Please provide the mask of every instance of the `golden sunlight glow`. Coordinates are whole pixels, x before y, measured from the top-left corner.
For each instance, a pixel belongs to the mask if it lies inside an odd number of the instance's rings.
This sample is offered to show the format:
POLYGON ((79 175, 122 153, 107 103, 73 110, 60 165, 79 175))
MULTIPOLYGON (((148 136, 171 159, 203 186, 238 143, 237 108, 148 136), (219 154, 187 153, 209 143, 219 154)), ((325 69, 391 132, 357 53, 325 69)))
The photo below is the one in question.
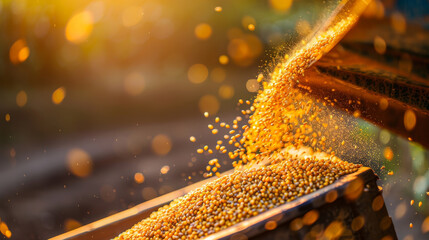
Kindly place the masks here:
POLYGON ((52 102, 57 105, 61 103, 64 99, 66 95, 66 91, 64 87, 61 87, 57 89, 53 92, 52 97, 52 102))
POLYGON ((293 2, 292 0, 269 0, 270 4, 273 9, 280 12, 285 12, 290 9, 291 6, 293 2))
POLYGON ((65 33, 66 39, 72 43, 77 44, 79 44, 87 40, 93 29, 93 22, 94 22, 92 14, 88 11, 84 11, 78 13, 71 18, 68 22, 66 26, 65 33))
POLYGON ((212 29, 210 25, 206 23, 201 23, 197 25, 194 32, 195 32, 195 36, 199 39, 204 40, 208 39, 211 35, 212 33, 212 29))
POLYGON ((18 64, 23 62, 28 58, 30 54, 30 50, 25 40, 23 39, 18 39, 18 40, 14 42, 10 49, 9 53, 10 61, 14 64, 18 64))
POLYGON ((208 69, 205 65, 201 64, 193 64, 188 70, 188 80, 193 83, 198 84, 203 82, 207 79, 208 75, 208 69))
POLYGON ((24 107, 26 105, 28 98, 26 92, 22 90, 21 92, 20 90, 16 96, 16 104, 20 107, 24 107))
POLYGON ((122 24, 126 27, 131 27, 137 25, 141 20, 143 16, 143 11, 142 7, 138 6, 130 6, 123 10, 122 15, 122 24))

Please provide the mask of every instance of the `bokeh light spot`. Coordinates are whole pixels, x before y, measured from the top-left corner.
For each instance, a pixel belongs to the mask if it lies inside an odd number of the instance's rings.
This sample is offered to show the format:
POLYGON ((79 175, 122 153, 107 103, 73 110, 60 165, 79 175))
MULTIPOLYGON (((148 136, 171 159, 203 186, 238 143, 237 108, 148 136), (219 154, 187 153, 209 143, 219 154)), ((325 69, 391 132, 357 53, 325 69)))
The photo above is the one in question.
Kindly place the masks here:
POLYGON ((301 218, 297 218, 293 220, 290 224, 290 229, 293 231, 299 231, 303 226, 302 220, 301 218))
POLYGON ((170 168, 168 165, 166 165, 162 167, 160 171, 161 173, 162 174, 167 174, 169 172, 170 168))
POLYGON ((258 79, 249 79, 246 83, 246 89, 250 92, 258 92, 259 88, 260 88, 259 83, 257 80, 258 79))
POLYGON ((247 34, 233 39, 228 43, 228 54, 236 64, 243 67, 248 66, 253 63, 256 58, 261 54, 263 50, 263 46, 260 39, 256 36, 251 34, 247 34))
POLYGON ((93 165, 90 155, 85 151, 83 149, 77 148, 73 148, 75 149, 70 150, 67 155, 67 165, 70 172, 74 175, 81 178, 84 178, 90 175, 92 171, 93 165))
POLYGON ((24 107, 27 103, 28 98, 26 92, 22 90, 23 91, 19 91, 16 96, 16 104, 20 107, 24 107))
POLYGON ((274 230, 277 226, 277 222, 275 221, 271 221, 273 220, 266 222, 265 227, 266 230, 274 230))
POLYGON ((211 115, 212 115, 216 114, 219 110, 220 106, 220 104, 218 100, 215 96, 211 95, 204 95, 206 96, 201 97, 199 101, 199 108, 202 113, 206 112, 211 115))
POLYGON ((405 214, 407 210, 407 207, 405 202, 401 202, 403 203, 398 204, 395 209, 395 214, 394 212, 395 219, 401 219, 405 214))
POLYGON ((66 95, 66 91, 64 87, 61 87, 57 89, 53 92, 52 97, 52 102, 57 105, 61 103, 64 99, 66 95))
POLYGON ((226 73, 224 69, 220 67, 216 67, 218 68, 215 68, 211 71, 210 76, 212 80, 213 81, 219 83, 223 82, 224 81, 226 77, 226 73))
POLYGON ((256 27, 255 26, 254 24, 250 24, 246 27, 251 31, 254 31, 256 27))
POLYGON ((406 129, 406 130, 410 131, 413 130, 416 124, 416 116, 413 110, 407 109, 404 115, 404 125, 406 129))
POLYGON ((206 23, 199 23, 195 28, 195 32, 194 30, 195 36, 199 39, 204 40, 208 39, 211 35, 212 33, 212 29, 210 25, 206 23))
POLYGON ((364 184, 362 179, 361 178, 357 178, 357 179, 351 182, 346 188, 345 193, 345 197, 349 200, 356 200, 361 194, 363 190, 364 184))
POLYGON ((143 183, 145 179, 143 174, 140 172, 138 172, 134 174, 134 178, 135 182, 139 184, 143 183))
POLYGON ((334 221, 329 224, 329 226, 325 229, 324 236, 328 239, 335 239, 339 237, 343 233, 344 229, 344 228, 343 224, 339 221, 334 221))
POLYGON ((385 158, 386 159, 389 161, 391 161, 393 159, 394 155, 393 151, 390 147, 386 147, 385 149, 384 147, 383 155, 385 158))
POLYGON ((389 132, 388 131, 383 129, 383 130, 380 131, 379 139, 381 143, 385 144, 389 143, 390 139, 390 137, 391 137, 389 132))
POLYGON ((11 117, 9 113, 8 113, 6 114, 5 115, 5 121, 8 122, 11 120, 11 117))
POLYGON ((30 50, 25 40, 23 39, 18 39, 18 40, 14 42, 10 49, 9 54, 10 61, 14 64, 18 64, 23 62, 28 58, 30 54, 30 50))
POLYGON ((219 58, 219 64, 220 62, 223 66, 224 65, 228 64, 229 60, 228 56, 224 55, 221 55, 219 58))
POLYGON ((358 216, 353 219, 351 224, 351 228, 354 232, 358 231, 364 226, 365 222, 365 218, 362 216, 358 216))
POLYGON ((155 154, 162 156, 168 154, 170 151, 172 147, 172 143, 170 138, 166 135, 163 134, 159 134, 153 138, 151 145, 153 150, 155 154))
POLYGON ((379 195, 373 199, 372 206, 373 211, 377 211, 381 210, 384 205, 384 201, 382 196, 380 195, 379 195))
POLYGON ((79 44, 87 40, 91 33, 92 33, 93 27, 93 23, 94 21, 92 15, 89 11, 84 11, 76 14, 72 17, 71 17, 66 26, 65 33, 66 39, 70 42, 75 44, 79 44))
POLYGON ((12 234, 7 225, 4 221, 3 223, 0 219, 0 231, 5 237, 10 238, 12 234))
POLYGON ((242 19, 242 24, 243 28, 249 29, 250 31, 249 26, 249 25, 253 25, 254 28, 256 23, 256 22, 254 18, 250 16, 244 16, 242 19))
POLYGON ((280 12, 285 12, 290 9, 291 6, 293 2, 292 0, 269 0, 270 4, 273 9, 280 12))
POLYGON ((396 33, 401 34, 405 33, 406 31, 406 19, 401 13, 397 12, 396 12, 391 15, 391 23, 392 27, 396 33))
POLYGON ((380 19, 384 17, 385 11, 383 3, 379 0, 373 0, 375 1, 370 1, 370 2, 367 7, 363 13, 363 17, 364 16, 368 18, 378 18, 380 19))
POLYGON ((374 39, 374 47, 376 52, 380 54, 384 54, 386 50, 386 43, 384 39, 379 36, 376 36, 374 39))
POLYGON ((327 203, 331 203, 335 201, 336 200, 338 196, 338 192, 335 190, 333 190, 329 192, 328 193, 325 198, 325 200, 327 203))
POLYGON ((316 210, 312 210, 308 212, 304 215, 304 216, 302 220, 304 225, 311 225, 317 221, 319 217, 319 212, 316 210))
POLYGON ((381 110, 385 110, 387 109, 389 104, 387 99, 385 98, 381 98, 379 102, 379 106, 381 110))
POLYGON ((220 98, 225 99, 231 99, 234 95, 234 87, 228 84, 224 84, 220 86, 218 94, 219 94, 220 98))
POLYGON ((188 80, 193 83, 198 84, 204 82, 207 78, 209 73, 208 72, 208 68, 203 64, 193 64, 188 70, 188 80))

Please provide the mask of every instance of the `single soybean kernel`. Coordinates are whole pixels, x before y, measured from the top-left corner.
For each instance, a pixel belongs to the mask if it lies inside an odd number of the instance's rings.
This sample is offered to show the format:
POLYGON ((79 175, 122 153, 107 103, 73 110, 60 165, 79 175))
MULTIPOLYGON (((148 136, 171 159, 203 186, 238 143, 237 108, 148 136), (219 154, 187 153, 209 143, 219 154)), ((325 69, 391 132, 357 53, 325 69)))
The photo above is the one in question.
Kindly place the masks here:
POLYGON ((193 136, 191 136, 190 139, 191 142, 195 142, 196 140, 197 139, 193 136))

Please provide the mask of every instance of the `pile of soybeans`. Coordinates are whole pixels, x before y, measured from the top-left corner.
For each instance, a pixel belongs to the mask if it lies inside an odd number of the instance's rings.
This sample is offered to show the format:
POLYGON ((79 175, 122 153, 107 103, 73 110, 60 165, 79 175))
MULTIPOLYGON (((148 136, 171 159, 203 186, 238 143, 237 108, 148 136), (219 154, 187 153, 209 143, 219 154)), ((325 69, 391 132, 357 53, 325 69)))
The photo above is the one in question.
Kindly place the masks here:
POLYGON ((349 163, 334 157, 319 159, 315 157, 305 158, 296 158, 286 154, 278 154, 272 164, 238 170, 231 174, 223 176, 212 182, 208 183, 152 213, 150 217, 145 219, 120 235, 116 240, 135 239, 197 239, 214 233, 273 208, 329 185, 342 176, 357 171, 361 166, 349 163))

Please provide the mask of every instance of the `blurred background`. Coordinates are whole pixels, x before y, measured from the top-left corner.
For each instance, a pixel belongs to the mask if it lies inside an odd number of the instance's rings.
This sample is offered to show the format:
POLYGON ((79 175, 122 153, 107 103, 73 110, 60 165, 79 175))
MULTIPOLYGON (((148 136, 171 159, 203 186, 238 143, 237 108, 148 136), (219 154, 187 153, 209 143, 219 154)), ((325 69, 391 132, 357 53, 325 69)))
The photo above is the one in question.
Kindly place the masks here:
MULTIPOLYGON (((260 88, 256 79, 259 73, 268 75, 276 59, 291 49, 332 12, 339 1, 246 0, 222 1, 123 0, 63 1, 0 0, 0 97, 0 236, 5 239, 45 239, 76 228, 203 179, 205 166, 210 158, 217 157, 224 162, 221 172, 232 167, 226 155, 217 154, 206 156, 196 154, 196 149, 218 139, 207 130, 207 125, 218 115, 222 121, 230 122, 239 114, 238 99, 252 99, 260 88), (209 119, 202 116, 203 112, 209 112, 209 119), (195 143, 189 141, 189 136, 195 136, 195 143)), ((349 157, 371 166, 381 176, 385 190, 386 205, 401 239, 419 239, 429 232, 428 204, 429 168, 429 152, 424 147, 360 119, 344 114, 350 127, 346 133, 360 145, 349 157), (383 165, 398 173, 391 177, 379 169, 383 165), (411 198, 424 203, 423 207, 409 205, 411 198), (411 231, 407 224, 415 219, 417 225, 411 231)), ((376 22, 399 18, 409 25, 415 25, 428 30, 428 2, 424 0, 411 2, 390 0, 373 2, 364 17, 376 22)))

